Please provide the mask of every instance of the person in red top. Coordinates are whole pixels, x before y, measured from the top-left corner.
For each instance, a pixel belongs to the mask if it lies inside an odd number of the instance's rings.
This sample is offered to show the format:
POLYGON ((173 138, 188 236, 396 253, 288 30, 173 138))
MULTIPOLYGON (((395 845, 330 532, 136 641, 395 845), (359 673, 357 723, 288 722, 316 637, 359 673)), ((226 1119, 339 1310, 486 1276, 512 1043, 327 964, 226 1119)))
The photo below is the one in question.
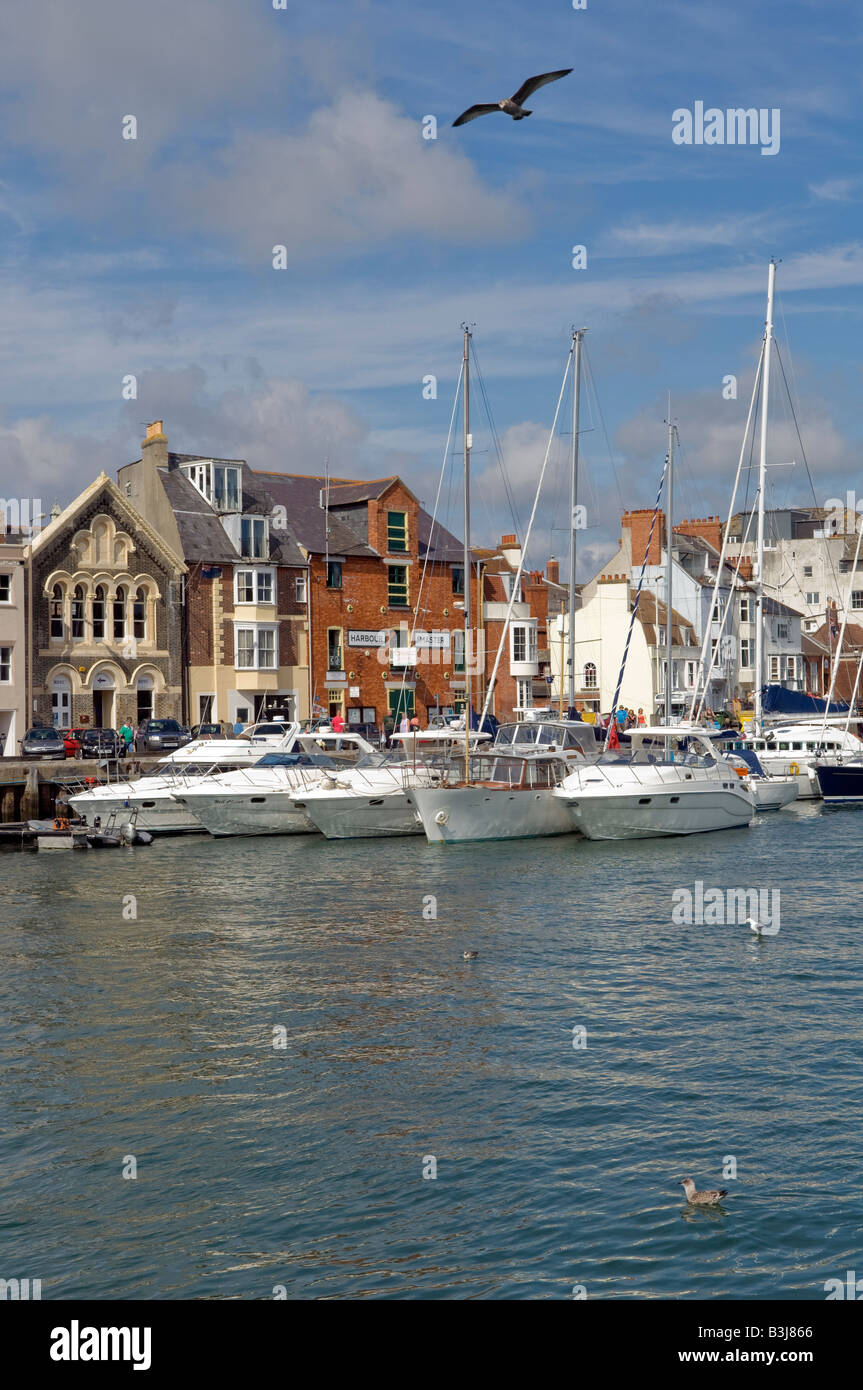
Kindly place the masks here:
POLYGON ((334 733, 340 733, 344 731, 345 726, 343 717, 340 713, 336 713, 332 719, 332 728, 334 733))

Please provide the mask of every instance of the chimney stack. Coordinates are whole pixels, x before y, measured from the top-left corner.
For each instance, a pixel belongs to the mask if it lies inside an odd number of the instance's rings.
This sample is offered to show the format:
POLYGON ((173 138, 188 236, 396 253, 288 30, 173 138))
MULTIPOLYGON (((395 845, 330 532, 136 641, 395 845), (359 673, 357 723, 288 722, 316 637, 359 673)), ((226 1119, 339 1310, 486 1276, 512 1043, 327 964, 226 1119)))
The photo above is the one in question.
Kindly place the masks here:
POLYGON ((549 583, 560 584, 559 571, 559 561, 554 557, 550 557, 546 566, 546 579, 549 583))
POLYGON ((146 425, 146 436, 142 444, 142 461, 146 460, 153 469, 169 467, 168 450, 168 442, 163 430, 163 421, 158 420, 146 425))
MULTIPOLYGON (((643 563, 653 516, 653 509, 648 508, 625 512, 621 519, 621 527, 631 531, 631 556, 633 567, 639 567, 643 563)), ((662 563, 662 550, 665 538, 665 519, 663 513, 658 513, 647 559, 647 565, 658 566, 662 563)))

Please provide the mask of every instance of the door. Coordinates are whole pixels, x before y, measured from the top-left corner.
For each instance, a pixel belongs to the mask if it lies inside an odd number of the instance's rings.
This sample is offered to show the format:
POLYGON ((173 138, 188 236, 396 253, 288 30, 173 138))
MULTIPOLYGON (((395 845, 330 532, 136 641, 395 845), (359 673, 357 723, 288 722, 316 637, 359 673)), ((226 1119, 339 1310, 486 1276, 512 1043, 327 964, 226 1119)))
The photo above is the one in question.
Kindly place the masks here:
POLYGON ((99 728, 105 727, 103 716, 103 704, 106 699, 105 693, 101 691, 95 691, 93 695, 93 721, 94 727, 99 728))
POLYGON ((71 696, 68 688, 59 688, 52 691, 52 722, 54 728, 68 728, 71 724, 71 696))

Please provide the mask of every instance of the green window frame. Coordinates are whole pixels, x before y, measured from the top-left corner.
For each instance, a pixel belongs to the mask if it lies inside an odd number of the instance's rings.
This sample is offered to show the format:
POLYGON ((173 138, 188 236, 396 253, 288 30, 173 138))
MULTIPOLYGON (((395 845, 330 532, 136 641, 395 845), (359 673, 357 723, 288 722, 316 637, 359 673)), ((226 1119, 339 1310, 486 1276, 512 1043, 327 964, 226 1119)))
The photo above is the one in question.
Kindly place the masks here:
POLYGON ((405 713, 410 718, 414 716, 415 710, 415 692, 411 689, 400 689, 387 691, 389 715, 396 721, 396 727, 405 713))
POLYGON ((399 511, 387 511, 387 543, 389 552, 407 552, 408 548, 407 531, 407 513, 399 511))
POLYGON ((408 607, 408 575, 407 566, 399 565, 388 565, 388 602, 391 607, 408 607))

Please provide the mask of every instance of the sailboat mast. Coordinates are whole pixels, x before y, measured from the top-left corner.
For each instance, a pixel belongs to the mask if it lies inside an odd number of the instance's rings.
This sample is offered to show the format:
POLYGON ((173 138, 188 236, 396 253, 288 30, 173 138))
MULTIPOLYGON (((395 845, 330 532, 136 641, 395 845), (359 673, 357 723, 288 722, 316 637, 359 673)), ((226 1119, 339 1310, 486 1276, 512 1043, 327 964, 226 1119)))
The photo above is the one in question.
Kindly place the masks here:
POLYGON ((757 553, 755 660, 755 732, 761 734, 763 726, 763 704, 762 689, 764 677, 764 589, 763 584, 764 522, 766 483, 769 391, 772 338, 773 334, 773 310, 775 271, 775 261, 771 260, 769 268, 766 322, 765 326, 761 415, 758 499, 757 553))
POLYGON ((573 403, 570 484, 570 533, 568 627, 568 695, 570 713, 575 709, 575 632, 574 627, 576 584, 576 512, 579 452, 579 429, 582 339, 585 330, 573 330, 572 339, 573 363, 573 403))
POLYGON ((670 728, 672 721, 673 664, 672 589, 673 562, 672 557, 673 525, 673 462, 674 428, 671 416, 671 395, 669 391, 667 419, 668 433, 667 456, 668 467, 667 482, 666 557, 666 666, 665 697, 665 725, 670 728))
POLYGON ((464 495, 464 631, 465 693, 465 780, 468 781, 471 692, 471 563, 470 538, 470 454, 472 446, 472 437, 470 431, 470 344, 471 334, 469 328, 465 323, 463 357, 464 495))

